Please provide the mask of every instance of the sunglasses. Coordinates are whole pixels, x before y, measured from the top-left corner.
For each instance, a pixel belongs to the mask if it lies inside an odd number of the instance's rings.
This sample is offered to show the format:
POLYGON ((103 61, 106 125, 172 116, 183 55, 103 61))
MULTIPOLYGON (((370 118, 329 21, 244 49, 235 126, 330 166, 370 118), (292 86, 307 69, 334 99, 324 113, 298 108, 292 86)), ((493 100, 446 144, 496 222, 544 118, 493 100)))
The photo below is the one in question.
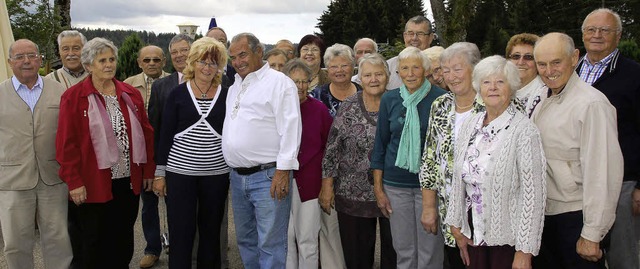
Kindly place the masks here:
POLYGON ((142 61, 145 63, 150 63, 152 61, 155 63, 159 63, 163 60, 159 58, 144 58, 142 61))
POLYGON ((534 56, 530 54, 521 55, 519 54, 513 54, 509 56, 509 58, 515 61, 521 60, 519 59, 522 58, 527 61, 532 61, 534 60, 534 56))

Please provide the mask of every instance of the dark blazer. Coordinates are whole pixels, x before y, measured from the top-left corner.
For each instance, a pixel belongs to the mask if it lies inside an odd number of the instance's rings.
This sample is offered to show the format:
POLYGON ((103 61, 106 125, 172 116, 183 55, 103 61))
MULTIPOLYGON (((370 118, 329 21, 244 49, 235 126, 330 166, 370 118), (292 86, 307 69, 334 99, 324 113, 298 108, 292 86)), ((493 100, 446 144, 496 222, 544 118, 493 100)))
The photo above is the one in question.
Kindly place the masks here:
POLYGON ((235 81, 235 74, 237 73, 236 71, 231 64, 232 63, 227 63, 226 71, 225 74, 227 78, 229 81, 229 88, 235 81))
MULTIPOLYGON (((591 85, 602 92, 616 109, 619 141, 624 160, 624 181, 638 181, 636 188, 640 188, 640 153, 640 64, 623 56, 617 50, 604 73, 591 85)), ((585 60, 584 56, 579 62, 576 71, 579 73, 585 60)))

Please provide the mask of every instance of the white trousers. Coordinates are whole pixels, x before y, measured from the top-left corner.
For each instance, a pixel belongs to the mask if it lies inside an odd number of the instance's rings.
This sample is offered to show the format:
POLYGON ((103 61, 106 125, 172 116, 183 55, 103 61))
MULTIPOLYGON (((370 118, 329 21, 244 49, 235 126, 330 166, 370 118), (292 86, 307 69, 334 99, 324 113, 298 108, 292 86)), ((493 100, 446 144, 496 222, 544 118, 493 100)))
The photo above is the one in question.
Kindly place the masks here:
POLYGON ((288 238, 288 247, 286 267, 292 269, 298 268, 303 269, 317 269, 319 260, 318 243, 318 238, 320 230, 320 218, 321 210, 317 198, 303 202, 301 202, 300 196, 297 187, 296 181, 293 180, 292 188, 290 188, 292 197, 291 204, 291 213, 289 221, 288 238))

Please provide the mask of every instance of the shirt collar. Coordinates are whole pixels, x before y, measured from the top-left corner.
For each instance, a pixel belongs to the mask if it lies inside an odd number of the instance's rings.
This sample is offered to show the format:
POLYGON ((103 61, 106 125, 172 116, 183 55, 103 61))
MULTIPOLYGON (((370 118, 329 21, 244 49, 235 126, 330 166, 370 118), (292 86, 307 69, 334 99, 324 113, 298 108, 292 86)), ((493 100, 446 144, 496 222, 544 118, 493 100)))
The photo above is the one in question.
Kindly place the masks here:
MULTIPOLYGON (((23 87, 27 89, 29 88, 24 84, 22 84, 14 75, 12 78, 12 82, 15 90, 18 91, 18 90, 20 87, 21 86, 25 86, 23 87)), ((34 85, 32 89, 30 89, 28 90, 33 90, 37 88, 43 88, 43 83, 42 78, 39 74, 38 77, 37 81, 34 85)))
POLYGON ((247 75, 245 78, 245 79, 239 78, 239 74, 236 74, 237 77, 238 75, 237 80, 238 78, 242 81, 244 81, 247 79, 250 79, 255 76, 255 79, 261 80, 266 74, 270 68, 268 63, 267 62, 263 62, 263 66, 259 69, 255 71, 248 74, 247 75))
POLYGON ((594 63, 592 65, 590 61, 589 60, 588 55, 587 53, 584 57, 585 61, 584 61, 588 66, 603 65, 607 66, 610 63, 614 56, 618 51, 617 47, 614 51, 601 60, 594 63))
POLYGON ((82 76, 85 72, 84 68, 77 72, 74 72, 69 69, 68 68, 63 66, 62 69, 68 73, 70 75, 75 78, 78 78, 82 76))

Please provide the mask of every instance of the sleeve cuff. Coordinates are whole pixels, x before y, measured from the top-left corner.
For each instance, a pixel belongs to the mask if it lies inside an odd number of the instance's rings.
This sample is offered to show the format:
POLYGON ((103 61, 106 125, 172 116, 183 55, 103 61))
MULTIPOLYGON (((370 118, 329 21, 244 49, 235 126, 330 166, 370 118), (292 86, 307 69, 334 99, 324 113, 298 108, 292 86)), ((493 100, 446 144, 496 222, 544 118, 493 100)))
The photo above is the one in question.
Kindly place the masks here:
POLYGON ((277 160, 276 169, 281 170, 298 170, 299 168, 299 164, 297 160, 298 159, 288 160, 279 159, 277 160))
POLYGON ((602 231, 598 229, 584 226, 581 233, 581 237, 582 237, 590 241, 599 243, 606 236, 607 232, 608 231, 602 231))
POLYGON ((166 171, 166 165, 156 165, 155 176, 160 177, 165 177, 166 171))

